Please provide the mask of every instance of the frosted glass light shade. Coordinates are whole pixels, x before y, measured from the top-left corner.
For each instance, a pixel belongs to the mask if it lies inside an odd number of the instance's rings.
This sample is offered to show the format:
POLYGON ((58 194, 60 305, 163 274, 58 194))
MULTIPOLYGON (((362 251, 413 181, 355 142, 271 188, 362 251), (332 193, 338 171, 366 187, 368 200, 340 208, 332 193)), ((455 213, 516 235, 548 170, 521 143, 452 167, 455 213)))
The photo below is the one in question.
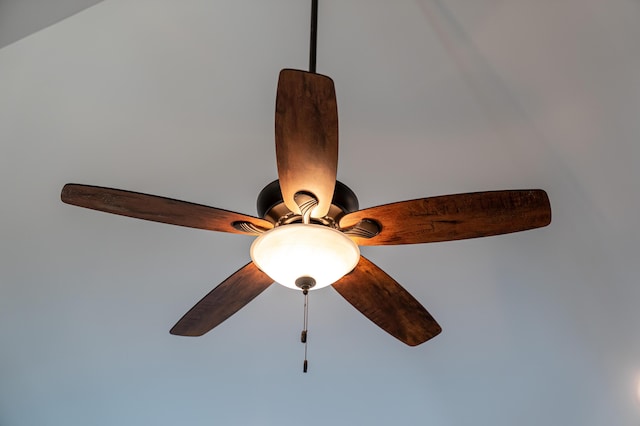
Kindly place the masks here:
POLYGON ((325 287, 335 282, 354 269, 360 259, 360 252, 358 246, 348 237, 341 232, 326 226, 310 224, 291 224, 280 226, 266 232, 257 238, 253 243, 250 250, 251 257, 255 264, 273 280, 285 286, 296 289, 295 281, 301 277, 312 277, 316 283, 313 289, 325 287))

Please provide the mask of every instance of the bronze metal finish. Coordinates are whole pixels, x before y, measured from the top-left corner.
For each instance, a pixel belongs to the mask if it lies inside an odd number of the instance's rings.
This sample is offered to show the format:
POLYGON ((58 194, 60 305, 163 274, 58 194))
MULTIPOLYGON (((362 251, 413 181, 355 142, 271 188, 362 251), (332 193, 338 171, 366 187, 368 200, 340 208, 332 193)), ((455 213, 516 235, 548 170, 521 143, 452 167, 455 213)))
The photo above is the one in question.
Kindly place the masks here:
MULTIPOLYGON (((263 188, 258 197, 257 202, 257 207, 258 215, 275 226, 285 225, 292 223, 302 223, 303 219, 302 215, 291 211, 284 202, 280 186, 279 180, 275 180, 263 188)), ((338 228, 337 223, 340 219, 344 215, 358 210, 359 206, 358 200, 354 192, 348 187, 340 181, 336 181, 336 183, 330 207, 326 216, 317 218, 311 217, 310 222, 312 223, 324 225, 334 228, 338 228)))

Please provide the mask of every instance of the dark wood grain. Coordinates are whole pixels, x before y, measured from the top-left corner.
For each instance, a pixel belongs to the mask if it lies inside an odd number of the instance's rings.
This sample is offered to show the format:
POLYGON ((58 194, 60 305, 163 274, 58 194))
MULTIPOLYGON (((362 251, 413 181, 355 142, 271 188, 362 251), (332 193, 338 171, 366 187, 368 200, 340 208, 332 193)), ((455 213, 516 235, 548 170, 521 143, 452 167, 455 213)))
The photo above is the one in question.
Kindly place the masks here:
POLYGON ((270 229, 274 226, 266 220, 242 214, 206 206, 168 198, 134 192, 88 185, 68 184, 63 187, 61 195, 62 201, 69 204, 114 214, 163 223, 215 231, 255 235, 255 233, 242 231, 233 227, 234 222, 248 222, 262 229, 270 229))
POLYGON ((381 269, 362 256, 355 270, 332 285, 347 301, 368 318, 388 333, 410 346, 416 346, 438 335, 442 330, 440 326, 421 304, 392 278, 381 269))
POLYGON ((319 203, 312 213, 312 217, 322 217, 328 213, 333 195, 337 171, 338 151, 338 123, 337 106, 333 81, 329 77, 304 71, 285 69, 280 72, 276 100, 275 133, 278 175, 285 205, 293 212, 299 213, 299 209, 293 198, 297 192, 304 191, 314 194, 319 203))
POLYGON ((185 336, 200 336, 206 333, 227 319, 247 304, 272 284, 273 280, 257 268, 252 261, 232 275, 216 287, 186 313, 175 325, 170 331, 171 334, 185 336))
POLYGON ((354 225, 363 219, 372 219, 381 225, 381 232, 371 239, 353 238, 360 245, 387 245, 435 242, 473 238, 517 232, 545 226, 551 222, 551 210, 549 200, 545 190, 512 190, 471 193, 433 197, 400 202, 364 209, 345 215, 340 221, 340 227, 346 228, 354 225))

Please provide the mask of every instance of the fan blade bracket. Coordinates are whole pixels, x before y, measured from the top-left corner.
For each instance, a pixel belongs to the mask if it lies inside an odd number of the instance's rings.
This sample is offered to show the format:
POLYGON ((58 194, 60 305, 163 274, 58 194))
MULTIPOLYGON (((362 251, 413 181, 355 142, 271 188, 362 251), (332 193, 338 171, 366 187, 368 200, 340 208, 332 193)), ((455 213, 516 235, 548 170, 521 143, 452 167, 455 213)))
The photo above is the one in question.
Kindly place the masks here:
POLYGON ((361 220, 353 226, 341 229, 344 234, 350 237, 361 239, 369 239, 374 237, 380 233, 382 229, 382 226, 376 220, 366 218, 361 220))
POLYGON ((258 235, 263 233, 269 230, 268 228, 264 228, 247 221, 237 221, 232 223, 233 228, 240 232, 247 234, 258 235))
POLYGON ((301 215, 303 219, 303 223, 310 223, 310 219, 313 211, 318 205, 318 201, 314 194, 304 191, 299 191, 294 196, 294 200, 298 206, 300 210, 301 215))

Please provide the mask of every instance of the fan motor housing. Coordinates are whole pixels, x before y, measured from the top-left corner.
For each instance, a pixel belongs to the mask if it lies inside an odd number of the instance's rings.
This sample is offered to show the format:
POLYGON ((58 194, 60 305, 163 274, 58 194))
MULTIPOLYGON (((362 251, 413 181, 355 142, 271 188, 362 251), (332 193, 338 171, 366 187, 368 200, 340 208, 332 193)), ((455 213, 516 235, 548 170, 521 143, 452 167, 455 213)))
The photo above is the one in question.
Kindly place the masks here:
MULTIPOLYGON (((296 215, 287 208, 284 202, 281 191, 279 180, 275 180, 264 187, 257 197, 257 208, 258 216, 263 218, 277 225, 282 224, 302 221, 300 215, 296 215)), ((335 227, 340 218, 345 214, 359 210, 359 202, 354 192, 347 186, 339 181, 336 181, 331 207, 327 215, 322 218, 312 218, 312 222, 335 227)))

